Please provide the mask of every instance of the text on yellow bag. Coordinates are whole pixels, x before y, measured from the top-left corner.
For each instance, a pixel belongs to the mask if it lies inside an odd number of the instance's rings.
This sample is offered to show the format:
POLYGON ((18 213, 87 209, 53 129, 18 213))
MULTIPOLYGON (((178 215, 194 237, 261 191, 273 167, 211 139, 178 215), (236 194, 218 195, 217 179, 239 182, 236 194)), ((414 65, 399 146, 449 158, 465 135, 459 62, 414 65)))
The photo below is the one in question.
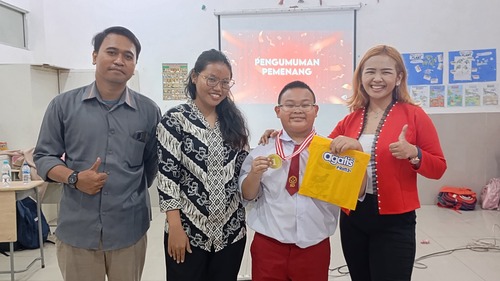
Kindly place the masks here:
POLYGON ((330 149, 331 139, 315 135, 309 147, 309 157, 304 176, 298 192, 300 194, 331 203, 347 209, 354 210, 356 206, 359 193, 370 157, 370 155, 366 153, 354 150, 349 150, 339 155, 331 154, 330 149))

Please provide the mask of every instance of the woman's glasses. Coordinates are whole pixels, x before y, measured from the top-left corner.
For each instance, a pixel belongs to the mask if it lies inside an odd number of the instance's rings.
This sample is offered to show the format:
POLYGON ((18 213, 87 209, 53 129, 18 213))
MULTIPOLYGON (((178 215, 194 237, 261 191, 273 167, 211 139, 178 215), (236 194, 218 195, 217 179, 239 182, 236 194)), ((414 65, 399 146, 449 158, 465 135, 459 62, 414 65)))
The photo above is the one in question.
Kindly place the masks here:
POLYGON ((215 87, 220 83, 221 83, 221 87, 226 90, 229 90, 235 83, 235 81, 231 79, 232 80, 224 79, 220 79, 210 76, 206 76, 201 74, 201 73, 197 73, 199 74, 199 76, 203 77, 206 81, 207 86, 211 87, 215 87))

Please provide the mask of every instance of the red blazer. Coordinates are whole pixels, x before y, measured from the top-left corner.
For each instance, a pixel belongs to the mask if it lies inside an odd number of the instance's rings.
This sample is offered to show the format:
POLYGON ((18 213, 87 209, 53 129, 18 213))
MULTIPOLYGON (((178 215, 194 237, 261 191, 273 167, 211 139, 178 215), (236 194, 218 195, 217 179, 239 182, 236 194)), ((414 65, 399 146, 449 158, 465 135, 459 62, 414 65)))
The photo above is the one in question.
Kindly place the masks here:
MULTIPOLYGON (((379 214, 399 214, 411 211, 420 207, 417 186, 417 173, 427 178, 438 179, 443 175, 447 167, 436 130, 430 118, 419 106, 397 102, 386 117, 375 148, 375 157, 376 173, 378 181, 377 187, 379 214), (416 145, 421 149, 422 155, 419 169, 414 169, 407 159, 394 158, 389 150, 389 144, 397 141, 404 124, 408 124, 406 138, 409 143, 416 145)), ((342 135, 357 139, 363 124, 364 109, 360 109, 351 113, 340 121, 329 136, 331 138, 342 135)))

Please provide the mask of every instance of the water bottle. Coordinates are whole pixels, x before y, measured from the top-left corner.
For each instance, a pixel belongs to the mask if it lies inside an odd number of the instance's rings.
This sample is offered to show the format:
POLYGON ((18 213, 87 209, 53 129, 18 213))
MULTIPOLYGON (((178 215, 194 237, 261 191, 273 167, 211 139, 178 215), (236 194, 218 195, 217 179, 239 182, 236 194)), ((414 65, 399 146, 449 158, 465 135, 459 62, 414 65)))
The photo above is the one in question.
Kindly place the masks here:
POLYGON ((30 167, 26 161, 24 161, 22 167, 22 180, 24 184, 30 183, 31 179, 31 171, 30 167))
POLYGON ((4 160, 1 168, 2 174, 2 185, 5 186, 9 186, 11 181, 11 168, 8 160, 4 160))

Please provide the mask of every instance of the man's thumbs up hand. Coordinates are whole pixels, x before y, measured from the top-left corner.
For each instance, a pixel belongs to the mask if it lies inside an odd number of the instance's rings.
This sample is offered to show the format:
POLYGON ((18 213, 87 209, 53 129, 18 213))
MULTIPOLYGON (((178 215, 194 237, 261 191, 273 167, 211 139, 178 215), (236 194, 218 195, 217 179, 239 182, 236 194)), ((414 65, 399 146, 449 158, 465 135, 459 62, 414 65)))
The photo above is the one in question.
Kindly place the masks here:
POLYGON ((98 172, 98 169, 102 161, 101 161, 100 157, 98 157, 95 162, 89 170, 91 170, 95 172, 98 172))
POLYGON ((97 171, 98 170, 102 161, 99 156, 92 166, 87 170, 82 171, 78 175, 78 181, 76 185, 77 189, 85 193, 92 195, 100 192, 104 185, 108 177, 107 173, 97 171))

